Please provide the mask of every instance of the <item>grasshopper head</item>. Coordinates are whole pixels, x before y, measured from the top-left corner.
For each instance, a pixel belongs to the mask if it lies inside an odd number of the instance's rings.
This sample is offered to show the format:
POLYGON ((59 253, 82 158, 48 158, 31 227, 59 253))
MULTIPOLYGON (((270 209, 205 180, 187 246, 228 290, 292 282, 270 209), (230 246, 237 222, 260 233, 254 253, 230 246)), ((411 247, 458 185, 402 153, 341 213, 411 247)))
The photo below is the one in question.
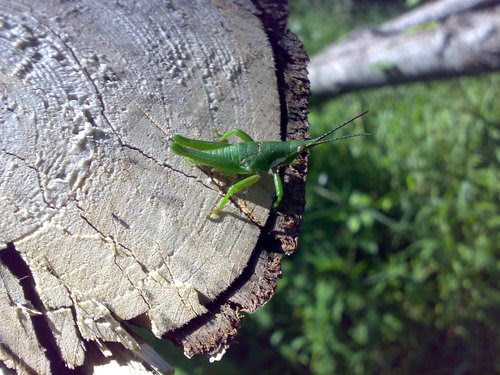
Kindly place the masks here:
POLYGON ((285 142, 268 142, 273 145, 273 150, 268 150, 269 158, 262 158, 266 162, 261 169, 265 170, 283 166, 289 165, 301 154, 305 151, 320 144, 327 143, 358 136, 369 135, 368 133, 361 133, 343 136, 330 139, 324 139, 329 135, 333 133, 367 113, 367 110, 322 135, 314 139, 306 140, 297 140, 285 142))

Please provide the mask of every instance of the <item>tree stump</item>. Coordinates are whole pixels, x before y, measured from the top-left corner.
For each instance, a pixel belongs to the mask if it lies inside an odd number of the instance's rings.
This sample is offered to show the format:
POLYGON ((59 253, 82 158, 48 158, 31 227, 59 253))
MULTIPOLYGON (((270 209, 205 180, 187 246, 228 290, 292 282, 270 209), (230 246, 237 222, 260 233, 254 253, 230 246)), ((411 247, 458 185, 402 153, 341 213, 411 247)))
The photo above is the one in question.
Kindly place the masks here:
POLYGON ((113 359, 130 366, 136 355, 144 371, 169 372, 168 366, 150 352, 150 348, 129 329, 128 322, 148 328, 158 337, 167 337, 181 345, 186 355, 204 354, 218 359, 237 332, 243 313, 251 313, 271 298, 280 272, 281 254, 295 251, 304 205, 305 161, 283 171, 285 194, 281 209, 270 211, 275 191, 270 177, 231 201, 217 221, 206 218, 231 180, 212 171, 196 167, 169 151, 169 138, 173 133, 214 141, 220 133, 240 127, 259 140, 303 139, 307 130, 306 114, 308 89, 305 67, 307 59, 296 37, 287 30, 285 4, 254 0, 110 2, 4 1, 0 3, 0 125, 0 212, 2 216, 0 235, 0 314, 4 323, 0 325, 0 358, 6 367, 21 373, 54 374, 84 366, 86 373, 113 359))

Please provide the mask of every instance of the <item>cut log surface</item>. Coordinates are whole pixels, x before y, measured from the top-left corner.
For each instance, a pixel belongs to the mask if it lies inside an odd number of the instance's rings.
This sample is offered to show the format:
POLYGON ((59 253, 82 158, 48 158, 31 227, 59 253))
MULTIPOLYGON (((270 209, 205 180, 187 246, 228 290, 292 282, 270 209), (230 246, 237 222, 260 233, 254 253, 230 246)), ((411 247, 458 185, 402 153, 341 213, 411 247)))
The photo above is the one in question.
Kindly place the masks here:
POLYGON ((143 2, 87 1, 0 1, 0 258, 0 360, 20 373, 56 374, 60 368, 92 367, 91 346, 98 347, 105 356, 113 356, 113 341, 150 363, 142 354, 145 347, 122 322, 132 320, 149 328, 158 337, 167 336, 181 345, 187 355, 203 353, 216 358, 222 354, 241 322, 240 312, 252 312, 272 297, 282 258, 272 252, 294 252, 303 210, 304 165, 285 170, 285 186, 295 183, 286 193, 282 211, 269 216, 274 194, 272 178, 266 178, 228 204, 218 219, 207 219, 207 213, 216 206, 231 179, 189 163, 169 151, 169 138, 175 133, 206 140, 217 140, 218 134, 240 127, 257 140, 276 140, 285 137, 300 138, 305 135, 307 91, 305 57, 297 40, 286 30, 284 6, 242 0, 143 2), (276 71, 276 50, 288 48, 292 49, 276 71))

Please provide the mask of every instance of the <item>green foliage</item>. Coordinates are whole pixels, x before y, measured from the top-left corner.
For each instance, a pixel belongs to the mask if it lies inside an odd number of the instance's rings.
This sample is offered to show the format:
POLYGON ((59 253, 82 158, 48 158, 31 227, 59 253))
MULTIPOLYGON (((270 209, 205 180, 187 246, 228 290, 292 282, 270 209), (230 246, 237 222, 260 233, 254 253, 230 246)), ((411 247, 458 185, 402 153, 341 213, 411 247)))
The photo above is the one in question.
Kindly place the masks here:
MULTIPOLYGON (((195 365, 186 373, 263 374, 321 374, 492 373, 499 372, 500 332, 500 288, 499 232, 500 161, 498 94, 500 74, 441 82, 424 83, 366 91, 318 103, 310 109, 311 134, 316 136, 367 108, 371 112, 346 129, 344 133, 371 132, 373 136, 351 139, 315 149, 311 152, 307 191, 307 209, 298 253, 284 261, 282 278, 277 294, 261 311, 247 318, 238 344, 234 345, 217 371, 195 365)), ((291 4, 292 26, 311 54, 361 23, 378 21, 405 8, 411 1, 390 2, 314 1, 292 0, 291 4)))
POLYGON ((279 310, 291 311, 289 325, 294 329, 276 333, 281 339, 277 346, 289 361, 298 362, 313 374, 349 373, 360 374, 373 373, 457 371, 491 373, 500 369, 500 363, 494 362, 500 347, 495 344, 499 336, 498 318, 500 310, 498 243, 500 218, 498 207, 500 181, 498 169, 499 114, 495 110, 495 93, 500 82, 500 75, 441 83, 421 84, 350 95, 315 107, 310 117, 314 135, 331 126, 331 119, 344 119, 360 111, 368 102, 372 111, 362 119, 354 131, 370 131, 373 137, 340 142, 333 148, 321 148, 311 153, 307 199, 308 205, 298 254, 284 264, 284 279, 272 304, 279 310))

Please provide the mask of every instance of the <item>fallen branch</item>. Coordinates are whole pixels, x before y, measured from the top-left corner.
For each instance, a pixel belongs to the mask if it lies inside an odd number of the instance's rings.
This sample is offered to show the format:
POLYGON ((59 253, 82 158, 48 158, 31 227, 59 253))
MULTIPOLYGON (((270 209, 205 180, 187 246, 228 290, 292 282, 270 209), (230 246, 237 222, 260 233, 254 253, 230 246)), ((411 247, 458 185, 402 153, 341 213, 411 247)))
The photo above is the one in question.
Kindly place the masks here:
POLYGON ((362 30, 331 46, 311 59, 309 67, 309 76, 312 94, 326 95, 335 95, 364 88, 424 80, 449 78, 455 76, 477 74, 500 70, 500 1, 472 0, 459 1, 453 0, 441 0, 424 5, 378 27, 362 30))

